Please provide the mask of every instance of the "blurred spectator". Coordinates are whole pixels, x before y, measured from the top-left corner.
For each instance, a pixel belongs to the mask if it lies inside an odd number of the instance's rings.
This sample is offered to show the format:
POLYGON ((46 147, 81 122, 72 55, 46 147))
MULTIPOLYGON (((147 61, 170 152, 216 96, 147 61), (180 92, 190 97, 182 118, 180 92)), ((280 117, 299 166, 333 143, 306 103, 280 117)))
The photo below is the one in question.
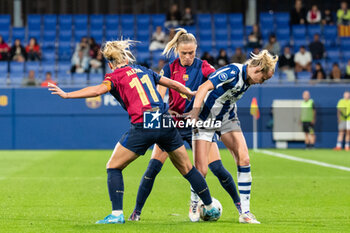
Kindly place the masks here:
POLYGON ((262 46, 262 36, 258 25, 256 24, 254 25, 253 26, 252 31, 248 36, 247 47, 250 48, 261 48, 262 46))
POLYGON ((16 39, 14 44, 11 48, 10 53, 11 59, 12 61, 21 62, 25 62, 27 55, 25 49, 21 43, 22 42, 18 39, 16 39))
POLYGON ((226 50, 222 49, 220 49, 218 57, 216 59, 216 64, 217 68, 219 68, 224 66, 228 64, 229 64, 229 60, 227 55, 226 50))
POLYGON ((256 49, 255 47, 251 53, 256 54, 254 55, 258 55, 260 51, 260 49, 256 47, 256 49))
POLYGON ((85 56, 89 56, 90 47, 88 42, 88 38, 86 37, 82 37, 79 43, 77 43, 75 49, 74 54, 76 54, 77 55, 79 51, 82 51, 84 55, 85 56))
POLYGON ((342 1, 341 3, 341 7, 337 12, 337 23, 340 25, 349 25, 350 19, 350 12, 347 5, 347 1, 342 1))
POLYGON ((176 33, 175 29, 173 28, 172 27, 169 31, 168 35, 166 37, 166 42, 168 42, 172 40, 176 33))
POLYGON ((305 24, 306 22, 306 12, 305 8, 303 8, 301 0, 296 0, 294 8, 291 10, 290 15, 290 24, 292 25, 301 24, 305 24))
POLYGON ((104 60, 103 56, 101 52, 98 52, 97 56, 96 57, 91 59, 89 63, 90 65, 90 73, 97 73, 101 74, 104 73, 103 70, 104 64, 104 60))
POLYGON ((300 46, 300 50, 296 53, 294 58, 295 66, 295 71, 297 72, 306 71, 311 72, 311 68, 312 56, 310 52, 306 50, 304 46, 300 46))
POLYGON ((316 60, 321 59, 324 57, 324 53, 325 51, 323 43, 320 41, 320 37, 319 34, 314 34, 314 40, 309 44, 309 48, 312 55, 312 59, 316 60))
POLYGON ((181 24, 185 26, 189 26, 194 25, 194 16, 192 12, 192 9, 190 7, 186 7, 185 10, 185 11, 182 17, 181 24))
POLYGON ((312 8, 308 11, 307 16, 307 22, 310 24, 319 24, 321 21, 321 13, 318 8, 317 5, 312 5, 312 8))
POLYGON ((279 55, 280 53, 280 48, 281 50, 279 42, 277 40, 276 36, 273 34, 272 33, 269 37, 268 43, 266 44, 264 48, 268 50, 271 54, 275 55, 279 55))
POLYGON ((35 76, 35 72, 34 70, 30 70, 28 73, 28 77, 27 78, 23 78, 22 82, 22 86, 39 86, 39 84, 36 79, 35 76))
POLYGON ((89 56, 92 58, 96 58, 99 53, 100 49, 100 45, 97 43, 96 42, 94 38, 92 37, 91 36, 88 40, 89 48, 89 56))
POLYGON ((151 42, 149 48, 150 51, 161 50, 165 48, 166 36, 164 31, 163 31, 161 26, 157 26, 156 29, 156 30, 152 35, 151 42))
POLYGON ((46 72, 45 75, 45 80, 41 83, 41 87, 48 87, 49 82, 50 83, 56 85, 58 84, 56 82, 52 80, 52 73, 50 72, 46 72))
POLYGON ((323 14, 322 17, 322 24, 325 25, 333 25, 334 23, 334 19, 332 14, 330 10, 328 9, 326 9, 323 14))
POLYGON ((202 60, 206 60, 209 64, 213 66, 215 65, 215 61, 214 59, 209 52, 205 51, 202 56, 201 59, 202 60))
POLYGON ((235 51, 235 53, 231 58, 231 63, 240 63, 242 64, 246 62, 246 55, 247 54, 243 53, 242 48, 238 47, 237 47, 235 51))
POLYGON ((181 14, 179 10, 178 11, 178 6, 177 4, 173 4, 168 12, 166 16, 166 21, 164 25, 167 28, 177 27, 181 21, 181 14))
POLYGON ((31 38, 28 45, 26 46, 27 60, 30 61, 40 61, 41 59, 41 50, 39 45, 38 44, 36 39, 35 38, 31 38))
POLYGON ((74 53, 71 63, 72 63, 71 72, 74 73, 81 73, 88 72, 89 66, 89 57, 85 55, 84 54, 84 50, 81 50, 77 52, 79 53, 74 53))
POLYGON ((326 75, 324 70, 321 64, 322 63, 317 62, 319 63, 316 63, 314 73, 313 71, 312 79, 315 80, 324 80, 326 79, 326 75))
POLYGON ((154 67, 153 69, 156 73, 160 73, 164 66, 165 66, 166 62, 164 59, 159 59, 157 66, 158 67, 154 67))
POLYGON ((6 42, 4 41, 2 36, 0 34, 0 61, 3 61, 8 59, 8 56, 10 49, 6 42))
POLYGON ((289 81, 295 81, 295 76, 294 71, 295 65, 294 60, 294 56, 291 52, 290 47, 286 46, 283 51, 283 53, 279 58, 279 68, 282 72, 286 74, 288 82, 289 81))
POLYGON ((341 75, 342 77, 341 71, 339 67, 338 63, 333 63, 332 69, 330 73, 330 78, 335 81, 340 81, 341 79, 341 75))
POLYGON ((346 79, 350 79, 350 60, 348 60, 346 67, 345 74, 344 78, 346 79))

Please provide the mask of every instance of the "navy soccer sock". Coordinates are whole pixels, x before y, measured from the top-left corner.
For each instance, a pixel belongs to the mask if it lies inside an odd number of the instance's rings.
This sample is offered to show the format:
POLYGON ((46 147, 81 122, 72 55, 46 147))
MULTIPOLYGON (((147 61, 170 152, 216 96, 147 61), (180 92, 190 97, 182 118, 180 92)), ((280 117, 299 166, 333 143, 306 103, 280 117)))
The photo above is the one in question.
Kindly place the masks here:
POLYGON ((107 168, 108 179, 107 181, 110 199, 112 203, 112 209, 113 211, 118 210, 122 210, 123 208, 123 200, 124 186, 122 172, 121 170, 117 169, 107 168))
POLYGON ((205 205, 210 205, 212 202, 211 196, 206 182, 204 178, 194 166, 184 177, 189 181, 191 185, 194 190, 202 200, 205 205))
POLYGON ((223 165, 221 160, 217 160, 209 164, 209 168, 218 179, 224 189, 228 192, 232 199, 236 207, 241 214, 240 199, 239 194, 238 194, 235 183, 231 174, 227 171, 223 165))
POLYGON ((135 210, 138 214, 141 214, 141 211, 152 189, 154 182, 155 178, 160 171, 163 165, 159 160, 155 159, 151 159, 147 168, 141 180, 137 195, 135 210))

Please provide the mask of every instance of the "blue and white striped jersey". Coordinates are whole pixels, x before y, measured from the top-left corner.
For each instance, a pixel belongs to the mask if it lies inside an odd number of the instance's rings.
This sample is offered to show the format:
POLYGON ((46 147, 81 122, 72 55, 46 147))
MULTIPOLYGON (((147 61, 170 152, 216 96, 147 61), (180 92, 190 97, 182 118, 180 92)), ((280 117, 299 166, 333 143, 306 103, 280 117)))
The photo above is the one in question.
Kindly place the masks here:
POLYGON ((213 83, 214 89, 208 92, 204 100, 199 118, 204 121, 208 119, 218 120, 222 121, 229 120, 237 118, 236 108, 237 110, 236 102, 241 98, 243 94, 249 87, 249 85, 246 80, 247 76, 246 70, 247 66, 242 64, 232 63, 221 68, 216 71, 209 76, 209 80, 213 83))

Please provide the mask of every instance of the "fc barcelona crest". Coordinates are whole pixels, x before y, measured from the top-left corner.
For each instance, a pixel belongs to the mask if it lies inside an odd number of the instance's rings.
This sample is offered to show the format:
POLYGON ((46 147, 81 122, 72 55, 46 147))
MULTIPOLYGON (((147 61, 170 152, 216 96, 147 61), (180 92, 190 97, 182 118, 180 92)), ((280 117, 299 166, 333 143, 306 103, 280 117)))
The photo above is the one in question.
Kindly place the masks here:
POLYGON ((184 74, 183 76, 183 80, 186 81, 190 80, 189 79, 189 78, 188 74, 184 74))

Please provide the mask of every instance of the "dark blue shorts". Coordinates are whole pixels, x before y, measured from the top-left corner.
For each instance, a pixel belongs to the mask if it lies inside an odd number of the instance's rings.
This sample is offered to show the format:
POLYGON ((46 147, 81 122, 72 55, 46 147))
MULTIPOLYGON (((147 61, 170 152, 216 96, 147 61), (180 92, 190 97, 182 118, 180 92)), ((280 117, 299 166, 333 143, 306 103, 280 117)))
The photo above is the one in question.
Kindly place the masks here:
POLYGON ((143 128, 143 124, 131 124, 129 131, 125 133, 119 141, 119 143, 128 149, 140 155, 144 155, 148 148, 154 144, 156 144, 167 152, 171 152, 175 150, 184 145, 183 141, 178 131, 174 128, 149 129, 143 128))
POLYGON ((177 128, 178 131, 181 137, 184 142, 186 141, 192 150, 192 128, 177 128))

